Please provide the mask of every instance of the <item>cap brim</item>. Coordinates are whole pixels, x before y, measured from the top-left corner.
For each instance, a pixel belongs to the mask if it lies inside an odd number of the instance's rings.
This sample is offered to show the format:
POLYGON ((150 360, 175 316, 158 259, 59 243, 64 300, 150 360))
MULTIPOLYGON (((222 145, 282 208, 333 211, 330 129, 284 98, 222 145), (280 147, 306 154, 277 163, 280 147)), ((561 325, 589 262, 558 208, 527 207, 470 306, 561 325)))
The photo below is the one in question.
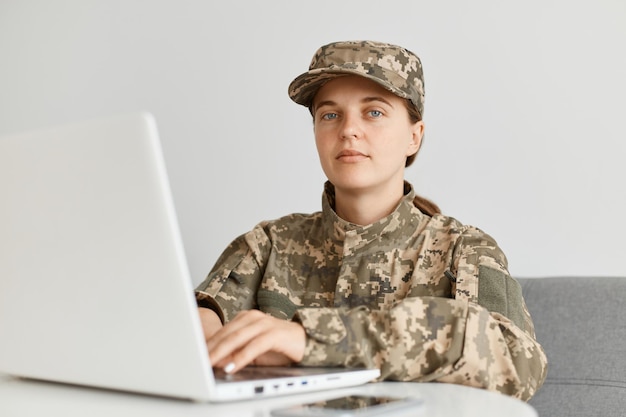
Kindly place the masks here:
POLYGON ((377 77, 368 75, 358 70, 349 68, 319 68, 304 73, 294 79, 290 84, 288 90, 289 97, 295 102, 309 108, 319 88, 332 79, 349 75, 356 75, 373 81, 380 85, 391 92, 403 98, 409 98, 405 92, 397 88, 391 84, 377 77))

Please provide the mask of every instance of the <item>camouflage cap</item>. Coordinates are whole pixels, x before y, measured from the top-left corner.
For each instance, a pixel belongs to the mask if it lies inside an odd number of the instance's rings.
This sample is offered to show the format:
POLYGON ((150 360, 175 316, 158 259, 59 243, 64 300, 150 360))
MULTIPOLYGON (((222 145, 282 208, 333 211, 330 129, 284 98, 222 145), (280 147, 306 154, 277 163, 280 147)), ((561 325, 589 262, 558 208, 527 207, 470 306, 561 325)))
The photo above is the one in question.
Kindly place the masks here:
POLYGON ((350 75, 358 75, 370 79, 400 97, 408 99, 412 102, 420 114, 423 115, 424 105, 424 85, 422 65, 419 57, 410 51, 402 47, 386 43, 366 41, 346 41, 330 43, 319 48, 316 52, 309 67, 309 71, 302 74, 293 80, 289 86, 288 92, 290 97, 294 102, 309 107, 318 89, 331 79, 341 76, 350 75))

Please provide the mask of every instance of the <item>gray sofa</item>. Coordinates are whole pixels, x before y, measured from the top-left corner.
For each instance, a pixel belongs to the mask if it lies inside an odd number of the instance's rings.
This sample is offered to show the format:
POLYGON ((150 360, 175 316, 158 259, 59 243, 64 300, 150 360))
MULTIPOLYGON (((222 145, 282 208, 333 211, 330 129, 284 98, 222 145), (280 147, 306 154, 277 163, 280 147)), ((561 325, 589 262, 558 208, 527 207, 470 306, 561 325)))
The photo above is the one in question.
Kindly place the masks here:
POLYGON ((528 308, 533 319, 538 340, 545 349, 548 359, 548 376, 542 388, 530 401, 541 417, 611 417, 626 416, 626 278, 608 277, 555 277, 551 278, 531 278, 519 279, 528 308))

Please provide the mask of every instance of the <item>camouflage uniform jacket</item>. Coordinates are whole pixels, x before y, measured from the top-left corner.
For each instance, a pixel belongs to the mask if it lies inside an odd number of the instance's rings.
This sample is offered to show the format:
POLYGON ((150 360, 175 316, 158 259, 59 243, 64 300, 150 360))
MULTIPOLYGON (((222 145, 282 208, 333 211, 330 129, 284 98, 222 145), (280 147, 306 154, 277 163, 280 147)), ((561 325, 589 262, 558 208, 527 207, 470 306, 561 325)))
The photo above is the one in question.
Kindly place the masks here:
POLYGON ((302 366, 364 366, 381 368, 381 379, 407 381, 437 381, 455 383, 499 391, 527 401, 544 382, 547 366, 544 351, 536 341, 532 322, 523 300, 520 285, 508 274, 506 258, 492 238, 480 230, 439 214, 429 217, 415 207, 412 187, 407 182, 405 196, 393 213, 370 226, 360 226, 343 221, 334 211, 334 189, 328 182, 322 199, 323 211, 310 214, 294 214, 272 221, 263 222, 233 241, 220 257, 206 279, 195 291, 199 305, 214 309, 226 323, 243 309, 258 309, 279 318, 298 321, 304 326, 307 336, 302 366))

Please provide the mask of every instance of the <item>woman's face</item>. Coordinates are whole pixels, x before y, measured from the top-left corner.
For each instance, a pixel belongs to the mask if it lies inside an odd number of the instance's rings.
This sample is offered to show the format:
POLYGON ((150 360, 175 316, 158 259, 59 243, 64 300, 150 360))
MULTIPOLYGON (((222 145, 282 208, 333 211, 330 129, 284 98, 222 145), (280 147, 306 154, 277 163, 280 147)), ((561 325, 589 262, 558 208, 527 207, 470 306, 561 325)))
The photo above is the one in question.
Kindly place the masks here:
POLYGON ((360 193, 372 191, 384 195, 395 191, 403 185, 406 157, 418 151, 424 128, 423 122, 411 123, 404 100, 374 82, 359 76, 342 76, 328 82, 318 90, 313 103, 314 128, 317 149, 322 167, 326 175, 338 192, 360 193))

